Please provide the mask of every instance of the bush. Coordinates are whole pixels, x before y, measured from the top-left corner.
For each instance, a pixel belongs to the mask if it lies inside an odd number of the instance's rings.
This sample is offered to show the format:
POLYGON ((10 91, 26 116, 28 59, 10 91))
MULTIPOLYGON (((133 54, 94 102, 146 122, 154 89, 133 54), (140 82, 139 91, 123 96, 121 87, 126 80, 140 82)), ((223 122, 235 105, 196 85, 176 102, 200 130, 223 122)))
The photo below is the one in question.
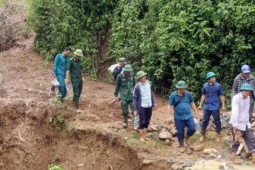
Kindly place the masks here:
POLYGON ((113 6, 118 0, 82 0, 84 1, 76 0, 27 0, 29 8, 29 23, 36 33, 35 46, 40 53, 48 59, 52 59, 57 53, 62 51, 64 47, 69 46, 82 49, 84 53, 83 64, 87 72, 94 76, 98 75, 98 70, 102 60, 101 56, 106 53, 109 36, 108 34, 110 27, 109 21, 111 17, 113 6))
POLYGON ((253 59, 255 47, 254 41, 255 25, 255 20, 254 1, 241 0, 223 1, 197 0, 198 1, 182 0, 170 0, 172 1, 160 0, 157 1, 149 0, 147 1, 126 1, 126 5, 122 9, 117 20, 118 24, 113 24, 112 31, 112 51, 133 57, 138 61, 137 66, 142 65, 144 70, 148 72, 155 85, 155 89, 165 95, 174 90, 174 84, 181 79, 186 80, 196 99, 200 98, 202 84, 206 81, 205 76, 208 71, 213 71, 217 73, 218 80, 223 86, 229 100, 230 97, 230 91, 234 77, 240 72, 240 68, 242 64, 254 65, 253 59))
POLYGON ((63 166, 61 165, 50 165, 52 164, 48 165, 48 170, 62 170, 63 168, 63 166))
POLYGON ((80 1, 76 0, 56 0, 52 1, 48 0, 33 0, 31 6, 30 20, 37 34, 37 38, 35 43, 36 47, 42 54, 51 58, 56 52, 61 51, 64 46, 71 45, 76 48, 78 47, 84 49, 86 56, 84 62, 85 69, 95 76, 98 76, 102 67, 106 61, 111 61, 123 56, 127 58, 136 71, 142 69, 148 73, 148 77, 153 81, 154 89, 165 96, 169 95, 170 91, 174 91, 174 85, 178 80, 183 79, 189 84, 190 90, 194 93, 194 97, 198 100, 201 94, 201 90, 202 84, 206 81, 205 76, 208 71, 215 71, 219 81, 223 86, 229 99, 231 86, 234 78, 239 72, 242 64, 254 65, 253 57, 255 49, 255 16, 254 5, 255 1, 247 0, 214 1, 208 0, 198 0, 194 1, 188 0, 123 0, 119 1, 115 0, 97 0, 93 1, 87 0, 80 1))
POLYGON ((19 28, 17 25, 18 23, 14 21, 13 20, 13 15, 17 14, 18 11, 23 10, 18 5, 14 4, 11 3, 6 0, 2 0, 1 2, 0 0, 0 19, 1 23, 0 32, 0 51, 8 50, 9 48, 13 46, 14 42, 18 39, 19 28))

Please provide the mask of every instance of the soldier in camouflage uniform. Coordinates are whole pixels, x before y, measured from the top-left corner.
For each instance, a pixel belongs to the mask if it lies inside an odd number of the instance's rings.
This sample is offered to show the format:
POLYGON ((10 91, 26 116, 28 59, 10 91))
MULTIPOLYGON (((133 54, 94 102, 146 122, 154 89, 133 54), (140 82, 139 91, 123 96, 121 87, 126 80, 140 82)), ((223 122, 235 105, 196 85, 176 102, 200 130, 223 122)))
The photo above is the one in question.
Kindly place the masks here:
MULTIPOLYGON (((82 91, 83 84, 82 71, 83 70, 81 58, 82 57, 84 56, 82 50, 78 49, 74 52, 75 56, 75 57, 71 59, 70 60, 67 65, 66 82, 66 84, 69 84, 69 80, 71 77, 71 81, 73 88, 73 101, 75 105, 76 108, 79 109, 79 102, 82 91)), ((81 110, 76 110, 79 111, 81 110)))
POLYGON ((130 106, 131 113, 133 116, 134 111, 133 98, 133 92, 135 81, 135 80, 132 74, 130 73, 134 70, 132 70, 132 66, 128 64, 124 68, 124 72, 118 75, 116 81, 116 85, 114 94, 115 96, 115 100, 119 102, 119 98, 121 102, 122 113, 124 122, 123 128, 127 128, 128 124, 128 106, 130 106), (118 96, 119 92, 120 94, 120 98, 118 96))

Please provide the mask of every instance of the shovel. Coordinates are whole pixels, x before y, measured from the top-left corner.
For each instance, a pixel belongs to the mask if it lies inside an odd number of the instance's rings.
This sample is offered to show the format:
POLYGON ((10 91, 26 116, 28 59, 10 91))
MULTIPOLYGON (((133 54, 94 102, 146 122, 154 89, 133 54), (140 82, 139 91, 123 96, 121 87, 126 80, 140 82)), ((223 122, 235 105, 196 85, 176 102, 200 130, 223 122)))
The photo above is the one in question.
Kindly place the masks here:
POLYGON ((116 102, 120 101, 120 97, 118 101, 114 98, 114 99, 107 103, 109 104, 106 105, 110 105, 116 102))

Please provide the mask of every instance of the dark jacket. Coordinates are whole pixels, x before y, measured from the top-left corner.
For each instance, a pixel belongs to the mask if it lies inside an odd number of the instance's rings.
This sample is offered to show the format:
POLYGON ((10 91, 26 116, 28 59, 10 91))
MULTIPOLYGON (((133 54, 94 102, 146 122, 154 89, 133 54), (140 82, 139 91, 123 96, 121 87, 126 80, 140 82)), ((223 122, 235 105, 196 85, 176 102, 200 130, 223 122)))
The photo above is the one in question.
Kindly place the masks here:
POLYGON ((120 66, 115 67, 115 69, 114 69, 112 74, 113 74, 115 82, 116 82, 117 76, 121 73, 123 68, 119 65, 120 66))
MULTIPOLYGON (((138 113, 141 113, 141 94, 140 87, 139 83, 137 83, 134 88, 133 96, 134 110, 134 111, 138 111, 138 113)), ((154 96, 152 91, 151 89, 151 93, 152 107, 156 106, 155 105, 155 101, 154 96)), ((151 86, 151 82, 147 80, 149 83, 151 86)))

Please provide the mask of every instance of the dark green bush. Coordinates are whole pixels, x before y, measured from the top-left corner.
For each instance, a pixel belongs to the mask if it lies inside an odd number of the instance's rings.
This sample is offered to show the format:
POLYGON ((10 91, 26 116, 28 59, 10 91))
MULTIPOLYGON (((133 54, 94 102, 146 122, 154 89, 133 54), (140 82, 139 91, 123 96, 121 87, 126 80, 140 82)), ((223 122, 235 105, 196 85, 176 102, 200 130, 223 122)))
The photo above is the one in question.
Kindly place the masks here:
POLYGON ((155 89, 164 95, 168 95, 170 91, 174 90, 173 86, 178 80, 183 79, 187 82, 196 99, 200 98, 202 85, 205 81, 205 76, 208 71, 212 71, 216 72, 218 76, 218 80, 223 86, 227 96, 230 100, 230 91, 234 77, 240 72, 240 68, 242 64, 254 65, 253 59, 255 46, 254 41, 255 25, 255 8, 254 1, 238 0, 221 1, 199 0, 194 1, 186 0, 159 0, 155 1, 151 0, 145 1, 126 1, 126 5, 122 7, 122 12, 113 24, 112 31, 111 50, 118 54, 127 55, 133 61, 139 61, 135 65, 140 66, 149 73, 149 77, 153 80, 155 89), (134 12, 131 12, 130 7, 134 12))
POLYGON ((223 86, 229 99, 231 86, 234 78, 239 72, 242 64, 254 65, 255 37, 255 5, 253 0, 182 0, 92 0, 72 0, 33 0, 31 4, 30 20, 37 34, 37 38, 35 42, 36 48, 45 56, 52 57, 56 52, 61 51, 63 47, 69 45, 81 48, 85 51, 86 57, 84 61, 84 65, 87 71, 94 75, 98 76, 105 61, 110 61, 122 56, 126 57, 134 67, 136 71, 142 69, 148 73, 149 78, 153 81, 155 90, 166 96, 172 91, 175 83, 181 79, 186 80, 196 99, 200 97, 200 93, 202 85, 205 81, 205 75, 208 71, 212 71, 216 72, 219 81, 223 86))
POLYGON ((42 55, 51 60, 57 53, 62 51, 64 47, 69 46, 82 49, 85 55, 83 59, 83 64, 86 71, 95 77, 97 75, 99 68, 99 61, 101 61, 101 54, 106 52, 110 26, 110 21, 113 9, 117 0, 42 0, 27 0, 29 7, 29 23, 33 28, 37 35, 35 41, 35 47, 42 55))

